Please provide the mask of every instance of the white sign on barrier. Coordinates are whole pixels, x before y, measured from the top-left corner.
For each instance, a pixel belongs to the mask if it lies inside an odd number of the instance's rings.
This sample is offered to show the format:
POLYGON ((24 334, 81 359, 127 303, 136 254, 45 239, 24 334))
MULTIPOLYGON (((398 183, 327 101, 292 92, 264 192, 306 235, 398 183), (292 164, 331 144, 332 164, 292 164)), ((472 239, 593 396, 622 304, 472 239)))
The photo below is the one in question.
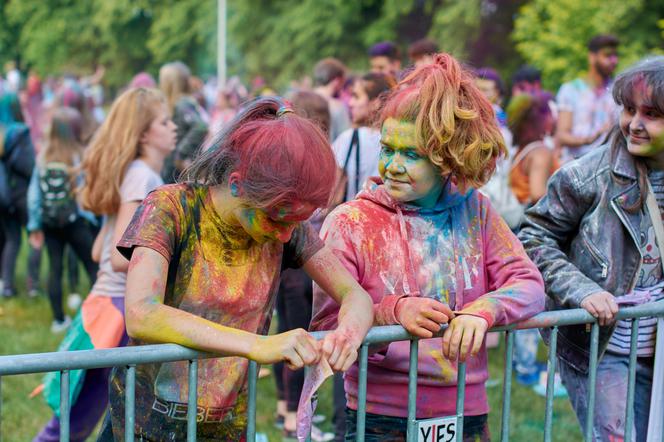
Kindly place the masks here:
POLYGON ((457 427, 457 416, 450 416, 446 417, 421 420, 417 421, 418 442, 451 442, 455 440, 457 427))

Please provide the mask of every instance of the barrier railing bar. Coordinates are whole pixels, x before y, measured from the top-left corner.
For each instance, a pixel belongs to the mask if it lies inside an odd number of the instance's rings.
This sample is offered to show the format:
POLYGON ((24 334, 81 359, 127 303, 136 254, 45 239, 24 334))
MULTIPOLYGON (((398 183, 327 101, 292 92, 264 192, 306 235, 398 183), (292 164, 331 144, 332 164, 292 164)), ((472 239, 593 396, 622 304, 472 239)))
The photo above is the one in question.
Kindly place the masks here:
POLYGON ((631 441, 632 431, 634 419, 634 408, 635 386, 636 369, 638 344, 638 336, 639 318, 634 318, 631 325, 630 348, 629 361, 628 384, 626 403, 625 432, 624 437, 624 441, 631 441))
POLYGON ((188 396, 187 419, 187 442, 196 442, 197 412, 197 387, 198 365, 198 360, 194 359, 189 361, 188 372, 188 396))
MULTIPOLYGON (((54 352, 0 356, 0 376, 47 372, 52 371, 76 369, 88 369, 121 366, 131 364, 135 365, 221 357, 218 355, 196 351, 174 344, 158 344, 132 347, 64 352, 54 352)), ((582 309, 540 313, 535 317, 517 324, 492 328, 491 331, 501 331, 530 328, 544 328, 555 326, 592 323, 596 319, 582 309)), ((414 339, 402 326, 374 326, 365 339, 363 343, 371 344, 414 339)), ((664 303, 650 305, 646 304, 622 309, 617 315, 616 319, 625 319, 642 316, 664 316, 664 303)), ((324 337, 327 332, 315 332, 311 334, 317 339, 324 337)), ((435 336, 442 336, 444 328, 435 336)))
POLYGON ((254 442, 256 434, 256 405, 257 385, 257 381, 259 368, 257 362, 249 360, 248 385, 248 400, 247 423, 247 441, 254 442))
POLYGON ((416 416, 417 396, 418 361, 418 353, 419 349, 418 344, 418 340, 414 339, 410 341, 409 379, 408 388, 408 415, 407 438, 408 442, 416 442, 418 437, 417 430, 416 416))
POLYGON ((514 332, 507 330, 505 338, 506 343, 505 356, 503 391, 503 398, 501 424, 501 442, 507 442, 509 439, 509 425, 511 402, 512 369, 514 342, 515 337, 514 332))
POLYGON ((555 384, 556 360, 558 327, 554 326, 551 332, 548 353, 547 380, 546 397, 544 436, 544 442, 551 442, 552 434, 553 412, 553 403, 555 384))
POLYGON ((65 370, 61 371, 60 388, 60 442, 69 442, 70 430, 70 416, 69 393, 69 371, 65 370))
POLYGON ((585 442, 592 442, 593 438, 593 426, 596 391, 596 381, 598 357, 599 331, 599 323, 593 322, 591 329, 590 354, 589 363, 589 370, 588 383, 589 385, 587 402, 588 408, 585 425, 585 442))
POLYGON ((466 377, 466 362, 459 362, 458 365, 457 388, 456 409, 457 421, 456 430, 457 428, 456 437, 456 442, 463 442, 464 412, 465 393, 466 377))
POLYGON ((368 365, 368 344, 365 343, 360 346, 359 361, 358 397, 357 410, 356 433, 356 442, 364 442, 366 410, 367 375, 368 365))
POLYGON ((134 442, 135 416, 135 365, 127 365, 125 384, 126 382, 125 397, 125 441, 130 442, 134 442))

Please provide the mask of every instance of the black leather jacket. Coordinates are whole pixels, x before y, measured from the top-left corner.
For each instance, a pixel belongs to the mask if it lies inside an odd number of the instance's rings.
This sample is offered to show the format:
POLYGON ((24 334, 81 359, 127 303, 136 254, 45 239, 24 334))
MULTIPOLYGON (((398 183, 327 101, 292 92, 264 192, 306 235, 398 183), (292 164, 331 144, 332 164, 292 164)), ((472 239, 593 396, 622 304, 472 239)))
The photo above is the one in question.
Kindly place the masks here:
MULTIPOLYGON (((610 145, 605 145, 583 157, 564 166, 550 179, 547 193, 537 204, 527 211, 524 224, 519 236, 528 254, 542 273, 548 297, 546 304, 547 310, 579 308, 582 300, 589 295, 605 290, 617 297, 628 294, 636 284, 642 260, 640 246, 647 240, 641 230, 641 219, 648 216, 643 209, 631 214, 627 209, 639 198, 636 169, 632 156, 622 148, 612 163, 610 156, 610 145), (616 180, 614 174, 621 179, 616 180)), ((584 373, 588 368, 590 333, 585 325, 560 327, 557 355, 584 373)), ((600 327, 599 350, 602 356, 615 326, 600 327)), ((547 342, 549 329, 542 333, 547 342)))

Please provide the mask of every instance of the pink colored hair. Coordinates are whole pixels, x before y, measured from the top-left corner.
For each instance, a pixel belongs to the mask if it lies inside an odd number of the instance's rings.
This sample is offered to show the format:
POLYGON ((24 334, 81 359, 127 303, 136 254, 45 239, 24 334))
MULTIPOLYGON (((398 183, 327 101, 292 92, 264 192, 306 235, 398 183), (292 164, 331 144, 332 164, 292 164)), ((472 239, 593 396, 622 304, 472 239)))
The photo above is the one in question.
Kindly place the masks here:
POLYGON ((257 207, 265 208, 294 203, 309 203, 316 207, 327 206, 335 177, 336 163, 329 143, 319 128, 312 122, 296 114, 278 98, 263 98, 250 103, 233 121, 225 131, 216 135, 211 147, 193 162, 183 175, 183 180, 211 185, 227 185, 230 174, 235 172, 240 175, 242 196, 257 207))
POLYGON ((380 119, 381 125, 386 119, 391 118, 414 123, 416 127, 417 146, 441 172, 441 176, 452 175, 461 189, 468 187, 480 187, 488 180, 495 169, 496 159, 507 152, 502 135, 497 125, 493 109, 490 103, 475 85, 473 75, 448 53, 435 54, 434 63, 419 67, 402 80, 385 101, 380 119))

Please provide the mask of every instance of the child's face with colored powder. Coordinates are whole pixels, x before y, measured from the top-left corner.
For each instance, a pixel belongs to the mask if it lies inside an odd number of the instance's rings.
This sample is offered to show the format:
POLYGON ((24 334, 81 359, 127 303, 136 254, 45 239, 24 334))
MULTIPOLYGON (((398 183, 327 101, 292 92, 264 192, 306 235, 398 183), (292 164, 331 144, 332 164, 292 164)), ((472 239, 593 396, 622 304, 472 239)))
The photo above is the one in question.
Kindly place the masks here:
POLYGON ((636 156, 648 158, 655 160, 660 164, 664 164, 664 115, 658 111, 652 102, 650 90, 644 84, 643 87, 636 87, 633 96, 633 102, 624 104, 621 114, 620 121, 620 126, 622 133, 625 137, 627 144, 628 151, 632 154, 636 156))
POLYGON ((382 147, 379 162, 379 172, 389 194, 397 201, 430 208, 435 205, 443 189, 443 181, 440 172, 416 146, 416 128, 413 123, 389 118, 382 124, 381 139, 382 147))
POLYGON ((286 243, 290 240, 294 230, 299 223, 309 218, 313 213, 315 209, 312 205, 305 203, 297 203, 266 209, 246 206, 239 208, 234 211, 234 215, 242 227, 256 242, 261 243, 272 241, 278 241, 282 243, 286 243))

